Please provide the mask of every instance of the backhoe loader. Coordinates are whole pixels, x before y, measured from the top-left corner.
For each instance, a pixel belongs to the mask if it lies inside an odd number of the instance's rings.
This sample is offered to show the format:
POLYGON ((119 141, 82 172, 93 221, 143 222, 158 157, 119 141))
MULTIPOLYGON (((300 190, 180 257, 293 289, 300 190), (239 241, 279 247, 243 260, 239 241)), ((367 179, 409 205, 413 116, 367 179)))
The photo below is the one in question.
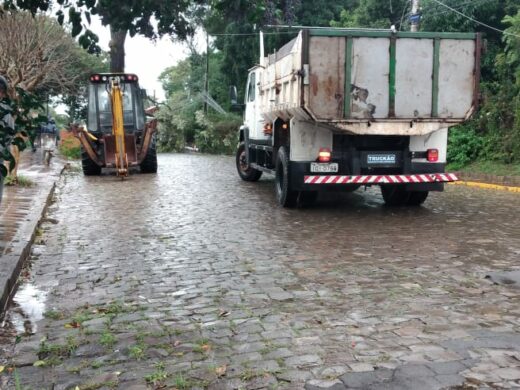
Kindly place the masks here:
POLYGON ((102 168, 114 168, 118 176, 127 177, 131 167, 140 167, 141 173, 156 173, 157 169, 156 138, 156 119, 147 121, 143 103, 144 91, 139 88, 138 77, 134 74, 94 74, 89 77, 88 98, 88 111, 87 128, 73 125, 71 129, 75 135, 81 142, 82 166, 84 175, 88 176, 101 174, 102 168))

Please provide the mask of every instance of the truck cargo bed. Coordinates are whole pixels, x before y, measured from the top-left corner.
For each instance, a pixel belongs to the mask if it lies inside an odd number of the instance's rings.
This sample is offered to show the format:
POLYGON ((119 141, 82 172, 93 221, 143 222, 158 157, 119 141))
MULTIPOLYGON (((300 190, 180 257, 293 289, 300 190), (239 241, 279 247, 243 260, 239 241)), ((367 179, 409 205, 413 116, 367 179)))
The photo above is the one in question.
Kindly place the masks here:
POLYGON ((423 33, 338 29, 307 29, 301 31, 296 38, 276 52, 264 59, 265 70, 259 84, 261 100, 261 113, 265 120, 286 119, 293 117, 329 125, 334 129, 355 134, 423 135, 464 121, 474 112, 478 103, 481 42, 479 34, 471 33, 423 33))

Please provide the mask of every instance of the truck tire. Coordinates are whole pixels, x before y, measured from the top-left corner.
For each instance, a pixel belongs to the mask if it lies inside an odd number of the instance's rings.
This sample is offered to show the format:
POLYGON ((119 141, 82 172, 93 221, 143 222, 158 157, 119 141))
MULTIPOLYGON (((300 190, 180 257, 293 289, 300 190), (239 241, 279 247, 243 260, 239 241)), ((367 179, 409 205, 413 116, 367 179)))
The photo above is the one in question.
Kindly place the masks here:
POLYGON ((237 150, 236 155, 236 165, 237 171, 242 180, 252 182, 258 181, 262 175, 262 171, 257 170, 251 167, 247 164, 246 159, 245 143, 241 142, 237 150))
POLYGON ((278 149, 275 171, 275 186, 277 199, 280 205, 284 207, 291 208, 297 206, 298 196, 298 191, 291 190, 290 179, 290 169, 289 153, 286 147, 283 146, 278 149))
POLYGON ((427 191, 411 191, 410 194, 409 198, 407 202, 407 205, 414 206, 418 206, 422 204, 427 199, 429 192, 427 191))
POLYGON ((308 207, 313 205, 317 199, 318 195, 318 191, 300 191, 297 199, 297 203, 299 207, 304 207, 302 208, 308 207))
POLYGON ((391 206, 401 206, 407 204, 410 197, 410 192, 405 190, 403 187, 396 185, 381 185, 381 193, 386 205, 391 206))
POLYGON ((156 173, 158 164, 157 161, 156 141, 153 138, 150 144, 146 155, 140 165, 140 173, 156 173))
POLYGON ((90 158, 88 154, 84 149, 85 148, 81 147, 82 167, 83 172, 85 176, 96 176, 101 174, 102 169, 103 168, 98 165, 90 158))

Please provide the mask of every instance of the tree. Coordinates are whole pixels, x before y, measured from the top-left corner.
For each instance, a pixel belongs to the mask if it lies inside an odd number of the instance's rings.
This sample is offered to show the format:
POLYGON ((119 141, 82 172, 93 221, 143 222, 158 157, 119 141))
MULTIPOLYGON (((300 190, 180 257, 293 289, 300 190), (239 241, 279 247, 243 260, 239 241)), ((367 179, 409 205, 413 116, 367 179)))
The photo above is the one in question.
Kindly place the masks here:
MULTIPOLYGON (((59 95, 66 99, 77 99, 87 82, 89 73, 103 63, 101 59, 85 52, 55 19, 42 15, 34 16, 25 11, 10 11, 0 13, 0 74, 5 75, 10 83, 9 99, 4 100, 0 119, 9 111, 16 119, 15 128, 2 127, 0 141, 0 158, 12 162, 14 168, 16 162, 11 154, 11 150, 23 150, 28 136, 33 135, 40 122, 47 120, 42 116, 43 110, 42 101, 50 97, 59 95), (39 117, 34 115, 40 113, 39 117)), ((6 175, 4 170, 1 175, 6 175)))
POLYGON ((21 11, 0 14, 0 74, 5 75, 10 82, 11 96, 15 96, 14 92, 17 87, 43 96, 64 94, 71 95, 78 94, 78 88, 83 84, 92 70, 99 67, 103 60, 96 56, 86 53, 54 19, 43 15, 33 17, 30 13, 21 11))
MULTIPOLYGON (((67 22, 71 25, 71 33, 73 37, 79 36, 79 43, 91 52, 100 52, 97 36, 91 31, 84 27, 84 21, 90 22, 92 15, 99 16, 103 25, 110 27, 111 35, 110 49, 111 61, 111 71, 118 72, 124 71, 124 43, 128 32, 131 37, 139 34, 151 39, 155 39, 164 35, 172 35, 179 39, 183 40, 194 32, 194 27, 189 18, 196 12, 198 6, 204 4, 205 0, 191 0, 175 1, 153 0, 129 2, 125 0, 57 0, 59 8, 55 13, 57 19, 60 24, 67 22)), ((3 2, 4 11, 18 8, 28 10, 34 15, 40 12, 48 12, 51 8, 52 0, 7 0, 3 2)))

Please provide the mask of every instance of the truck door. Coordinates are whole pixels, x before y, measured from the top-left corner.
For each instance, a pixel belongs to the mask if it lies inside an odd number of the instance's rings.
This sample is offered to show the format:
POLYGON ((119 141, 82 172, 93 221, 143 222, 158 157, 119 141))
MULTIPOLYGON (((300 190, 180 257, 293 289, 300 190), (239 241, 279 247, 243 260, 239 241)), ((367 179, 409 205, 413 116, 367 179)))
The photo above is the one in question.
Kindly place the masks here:
POLYGON ((257 76, 256 72, 254 70, 249 73, 246 89, 245 104, 245 115, 244 122, 249 130, 249 137, 253 139, 259 139, 264 138, 262 130, 263 128, 263 124, 261 116, 260 117, 259 106, 260 100, 258 95, 257 76))

